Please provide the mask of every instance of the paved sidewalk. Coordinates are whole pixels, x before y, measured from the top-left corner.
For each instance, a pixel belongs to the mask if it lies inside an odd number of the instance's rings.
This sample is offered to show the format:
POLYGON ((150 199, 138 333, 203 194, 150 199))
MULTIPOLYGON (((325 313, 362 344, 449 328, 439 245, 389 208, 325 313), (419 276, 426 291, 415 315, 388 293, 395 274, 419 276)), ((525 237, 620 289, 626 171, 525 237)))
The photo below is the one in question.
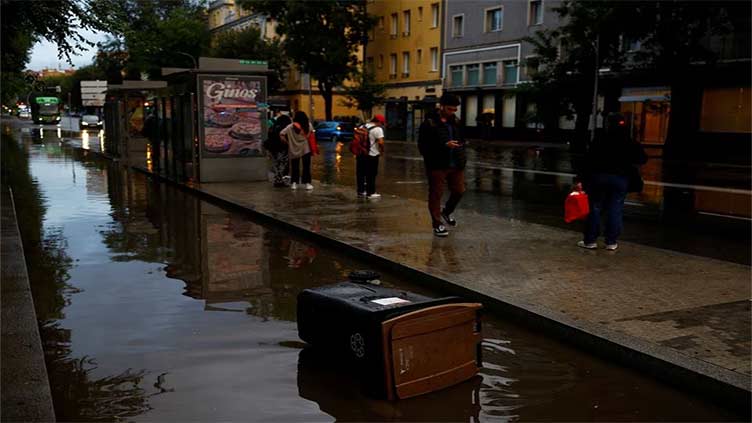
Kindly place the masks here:
POLYGON ((197 188, 204 193, 351 246, 449 282, 599 336, 604 336, 640 350, 651 350, 656 355, 748 390, 750 378, 750 267, 623 242, 617 252, 583 250, 574 246, 579 237, 574 232, 461 210, 456 213, 459 224, 446 239, 435 238, 431 232, 426 203, 387 195, 378 200, 359 200, 351 189, 317 184, 315 191, 280 189, 261 183, 205 183, 197 188))

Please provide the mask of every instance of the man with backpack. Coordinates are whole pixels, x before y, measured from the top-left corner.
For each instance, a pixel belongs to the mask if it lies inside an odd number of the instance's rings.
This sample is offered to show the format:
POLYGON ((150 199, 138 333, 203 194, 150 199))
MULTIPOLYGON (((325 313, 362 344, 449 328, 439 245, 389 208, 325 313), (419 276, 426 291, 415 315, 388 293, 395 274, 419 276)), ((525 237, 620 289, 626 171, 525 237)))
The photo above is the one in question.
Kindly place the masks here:
POLYGON ((353 139, 351 142, 350 149, 356 157, 356 188, 358 196, 372 199, 381 198, 380 194, 376 192, 376 179, 378 168, 380 154, 384 152, 384 132, 383 128, 386 122, 383 115, 377 114, 369 122, 362 126, 355 128, 353 139))
POLYGON ((264 148, 271 154, 272 160, 272 170, 274 177, 274 187, 285 187, 284 177, 288 172, 289 162, 287 145, 280 139, 280 131, 292 123, 290 116, 284 112, 279 112, 268 132, 268 137, 264 144, 264 148))
POLYGON ((464 170, 466 162, 465 142, 460 130, 458 120, 455 115, 461 101, 453 94, 445 94, 440 97, 438 113, 430 114, 421 125, 419 131, 418 146, 420 152, 424 159, 429 186, 429 195, 428 204, 432 222, 434 236, 445 237, 449 234, 444 223, 452 227, 456 226, 457 222, 452 215, 465 190, 464 170), (450 196, 442 211, 441 202, 445 182, 449 184, 450 196))

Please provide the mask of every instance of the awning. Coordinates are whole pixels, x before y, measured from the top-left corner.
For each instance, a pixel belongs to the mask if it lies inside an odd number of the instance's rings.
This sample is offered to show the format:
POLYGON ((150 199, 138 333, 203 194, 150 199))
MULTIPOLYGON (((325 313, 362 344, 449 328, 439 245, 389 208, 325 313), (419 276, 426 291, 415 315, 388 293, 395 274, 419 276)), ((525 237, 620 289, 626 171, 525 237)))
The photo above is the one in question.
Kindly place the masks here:
POLYGON ((628 95, 619 97, 618 102, 634 102, 657 101, 670 101, 670 95, 628 95))

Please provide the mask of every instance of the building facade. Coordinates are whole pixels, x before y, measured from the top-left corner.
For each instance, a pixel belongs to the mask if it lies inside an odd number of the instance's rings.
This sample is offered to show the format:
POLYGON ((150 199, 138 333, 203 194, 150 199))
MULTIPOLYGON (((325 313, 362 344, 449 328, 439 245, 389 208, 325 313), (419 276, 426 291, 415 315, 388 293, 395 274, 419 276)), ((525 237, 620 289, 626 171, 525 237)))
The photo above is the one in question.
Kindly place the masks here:
POLYGON ((385 104, 376 108, 373 112, 384 114, 387 119, 387 138, 392 139, 413 139, 427 109, 433 108, 442 91, 441 76, 441 47, 443 21, 443 0, 377 0, 367 2, 367 12, 376 19, 376 26, 371 32, 364 54, 365 58, 364 63, 366 70, 375 76, 376 81, 387 86, 385 104))
POLYGON ((458 113, 470 136, 509 139, 523 139, 535 136, 536 128, 529 118, 534 107, 516 94, 516 87, 529 81, 530 75, 535 69, 525 64, 534 56, 534 46, 523 39, 534 35, 536 31, 557 26, 559 18, 553 10, 560 2, 551 0, 446 0, 446 6, 442 76, 444 90, 458 95, 461 99, 461 107, 458 113))

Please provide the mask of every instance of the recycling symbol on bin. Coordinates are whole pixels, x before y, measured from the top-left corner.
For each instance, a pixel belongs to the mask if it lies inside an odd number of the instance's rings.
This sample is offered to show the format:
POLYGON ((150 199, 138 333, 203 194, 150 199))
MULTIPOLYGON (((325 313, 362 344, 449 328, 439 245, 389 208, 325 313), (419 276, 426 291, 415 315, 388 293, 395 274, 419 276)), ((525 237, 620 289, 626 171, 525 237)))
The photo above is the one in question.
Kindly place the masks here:
POLYGON ((356 333, 350 336, 350 345, 351 349, 356 356, 356 357, 361 358, 365 355, 365 345, 364 340, 360 333, 356 333))

